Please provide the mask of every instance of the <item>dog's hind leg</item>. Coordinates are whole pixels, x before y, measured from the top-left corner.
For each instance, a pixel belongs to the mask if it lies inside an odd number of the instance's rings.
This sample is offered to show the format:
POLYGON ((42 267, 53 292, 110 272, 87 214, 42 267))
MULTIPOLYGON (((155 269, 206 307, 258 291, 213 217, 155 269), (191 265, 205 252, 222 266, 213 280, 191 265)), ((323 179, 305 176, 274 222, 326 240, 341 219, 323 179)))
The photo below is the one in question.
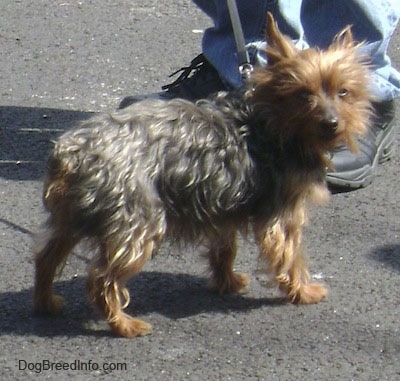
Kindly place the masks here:
POLYGON ((50 314, 56 314, 63 308, 63 298, 53 293, 53 285, 54 277, 60 273, 68 255, 79 240, 65 230, 61 231, 61 229, 53 230, 50 229, 50 234, 46 233, 41 236, 41 242, 38 241, 35 248, 35 275, 34 298, 34 307, 36 312, 50 314))
POLYGON ((228 232, 210 242, 210 248, 207 254, 212 274, 211 279, 212 287, 216 289, 220 294, 233 293, 241 293, 248 285, 250 283, 248 274, 234 272, 233 268, 237 252, 236 233, 237 232, 234 231, 228 232))
POLYGON ((294 211, 289 219, 282 218, 277 220, 274 224, 263 229, 261 226, 256 227, 256 238, 259 244, 261 250, 260 259, 267 263, 266 272, 272 275, 279 286, 287 295, 289 300, 293 303, 306 304, 316 303, 322 300, 327 294, 326 288, 321 284, 311 282, 309 273, 306 261, 301 250, 302 228, 305 222, 305 217, 304 210, 299 209, 296 214, 294 211))
POLYGON ((128 305, 130 300, 129 293, 125 286, 127 280, 139 272, 145 263, 156 249, 156 240, 143 238, 136 240, 129 241, 125 240, 125 244, 120 244, 113 242, 102 242, 100 252, 94 260, 90 268, 88 282, 88 290, 91 301, 96 305, 109 324, 113 332, 119 336, 128 337, 143 336, 150 333, 152 329, 151 325, 143 321, 134 318, 122 311, 128 305))

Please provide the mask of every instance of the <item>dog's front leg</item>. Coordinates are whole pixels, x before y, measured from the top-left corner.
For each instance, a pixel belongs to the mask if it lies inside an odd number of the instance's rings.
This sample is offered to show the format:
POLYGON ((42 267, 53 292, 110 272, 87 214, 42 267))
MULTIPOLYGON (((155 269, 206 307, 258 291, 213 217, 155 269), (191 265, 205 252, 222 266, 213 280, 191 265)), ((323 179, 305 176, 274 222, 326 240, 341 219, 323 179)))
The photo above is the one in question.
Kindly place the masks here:
POLYGON ((306 261, 301 250, 302 230, 306 220, 305 213, 303 207, 275 220, 273 223, 266 226, 255 226, 255 235, 260 248, 260 259, 267 265, 264 269, 268 274, 272 275, 279 286, 287 295, 288 299, 293 303, 307 304, 316 303, 322 300, 327 294, 327 290, 323 285, 310 282, 310 277, 306 261))

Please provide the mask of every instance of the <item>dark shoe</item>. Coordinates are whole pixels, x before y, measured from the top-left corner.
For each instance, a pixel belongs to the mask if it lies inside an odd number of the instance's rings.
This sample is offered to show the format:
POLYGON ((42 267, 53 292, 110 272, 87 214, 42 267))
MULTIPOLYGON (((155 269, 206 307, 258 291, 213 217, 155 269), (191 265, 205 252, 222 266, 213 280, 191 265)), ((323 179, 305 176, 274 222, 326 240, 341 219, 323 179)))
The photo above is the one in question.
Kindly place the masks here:
POLYGON ((389 160, 393 153, 395 132, 394 129, 395 101, 389 101, 374 103, 376 116, 374 124, 365 136, 358 140, 359 149, 359 153, 355 154, 351 152, 344 146, 340 146, 334 151, 331 159, 335 170, 327 174, 327 182, 331 187, 336 188, 355 189, 369 185, 372 181, 376 173, 378 164, 383 162, 389 160))
POLYGON ((193 101, 199 99, 207 98, 209 95, 222 90, 228 90, 228 88, 222 81, 218 73, 206 59, 203 54, 201 54, 193 59, 190 65, 180 69, 171 75, 171 77, 181 72, 180 76, 172 83, 162 87, 163 92, 156 93, 145 95, 133 96, 129 96, 123 99, 119 106, 121 109, 146 98, 156 98, 165 99, 182 98, 193 101))

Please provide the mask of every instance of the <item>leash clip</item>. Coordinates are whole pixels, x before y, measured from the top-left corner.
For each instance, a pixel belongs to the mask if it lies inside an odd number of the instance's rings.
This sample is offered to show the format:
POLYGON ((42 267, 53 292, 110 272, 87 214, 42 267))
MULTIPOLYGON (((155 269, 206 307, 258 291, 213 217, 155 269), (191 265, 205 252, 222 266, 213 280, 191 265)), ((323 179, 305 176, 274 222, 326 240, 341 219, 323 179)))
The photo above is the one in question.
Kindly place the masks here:
POLYGON ((239 66, 239 70, 241 77, 244 82, 246 82, 250 80, 254 69, 252 64, 251 64, 247 62, 239 66))

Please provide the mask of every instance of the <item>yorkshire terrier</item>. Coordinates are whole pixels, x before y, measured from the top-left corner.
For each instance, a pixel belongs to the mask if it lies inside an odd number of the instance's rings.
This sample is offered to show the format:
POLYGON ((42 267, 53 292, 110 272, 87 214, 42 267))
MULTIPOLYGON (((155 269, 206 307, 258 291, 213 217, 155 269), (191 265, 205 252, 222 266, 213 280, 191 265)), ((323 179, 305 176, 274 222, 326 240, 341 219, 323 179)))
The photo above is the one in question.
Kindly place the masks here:
POLYGON ((115 334, 127 337, 142 336, 151 332, 151 325, 122 312, 130 302, 126 283, 157 250, 164 239, 204 245, 207 249, 213 285, 220 294, 241 292, 249 283, 249 275, 233 272, 237 232, 247 233, 251 230, 259 247, 262 270, 268 273, 292 303, 317 303, 327 295, 327 289, 321 284, 312 282, 301 248, 302 230, 307 221, 307 206, 309 202, 319 203, 327 199, 326 170, 330 165, 329 154, 338 143, 346 143, 351 150, 356 151, 356 137, 365 133, 371 118, 371 97, 368 88, 369 69, 348 27, 339 33, 326 51, 316 49, 298 50, 290 40, 281 34, 271 14, 268 14, 266 31, 268 67, 256 69, 247 90, 230 93, 219 93, 210 99, 191 102, 182 99, 164 100, 147 99, 107 115, 96 116, 60 136, 50 157, 43 195, 44 204, 49 213, 45 232, 36 246, 34 304, 37 312, 55 314, 63 307, 63 298, 53 293, 53 282, 56 274, 60 273, 68 255, 77 243, 83 239, 91 243, 96 253, 90 265, 87 286, 91 301, 97 306, 115 334))

